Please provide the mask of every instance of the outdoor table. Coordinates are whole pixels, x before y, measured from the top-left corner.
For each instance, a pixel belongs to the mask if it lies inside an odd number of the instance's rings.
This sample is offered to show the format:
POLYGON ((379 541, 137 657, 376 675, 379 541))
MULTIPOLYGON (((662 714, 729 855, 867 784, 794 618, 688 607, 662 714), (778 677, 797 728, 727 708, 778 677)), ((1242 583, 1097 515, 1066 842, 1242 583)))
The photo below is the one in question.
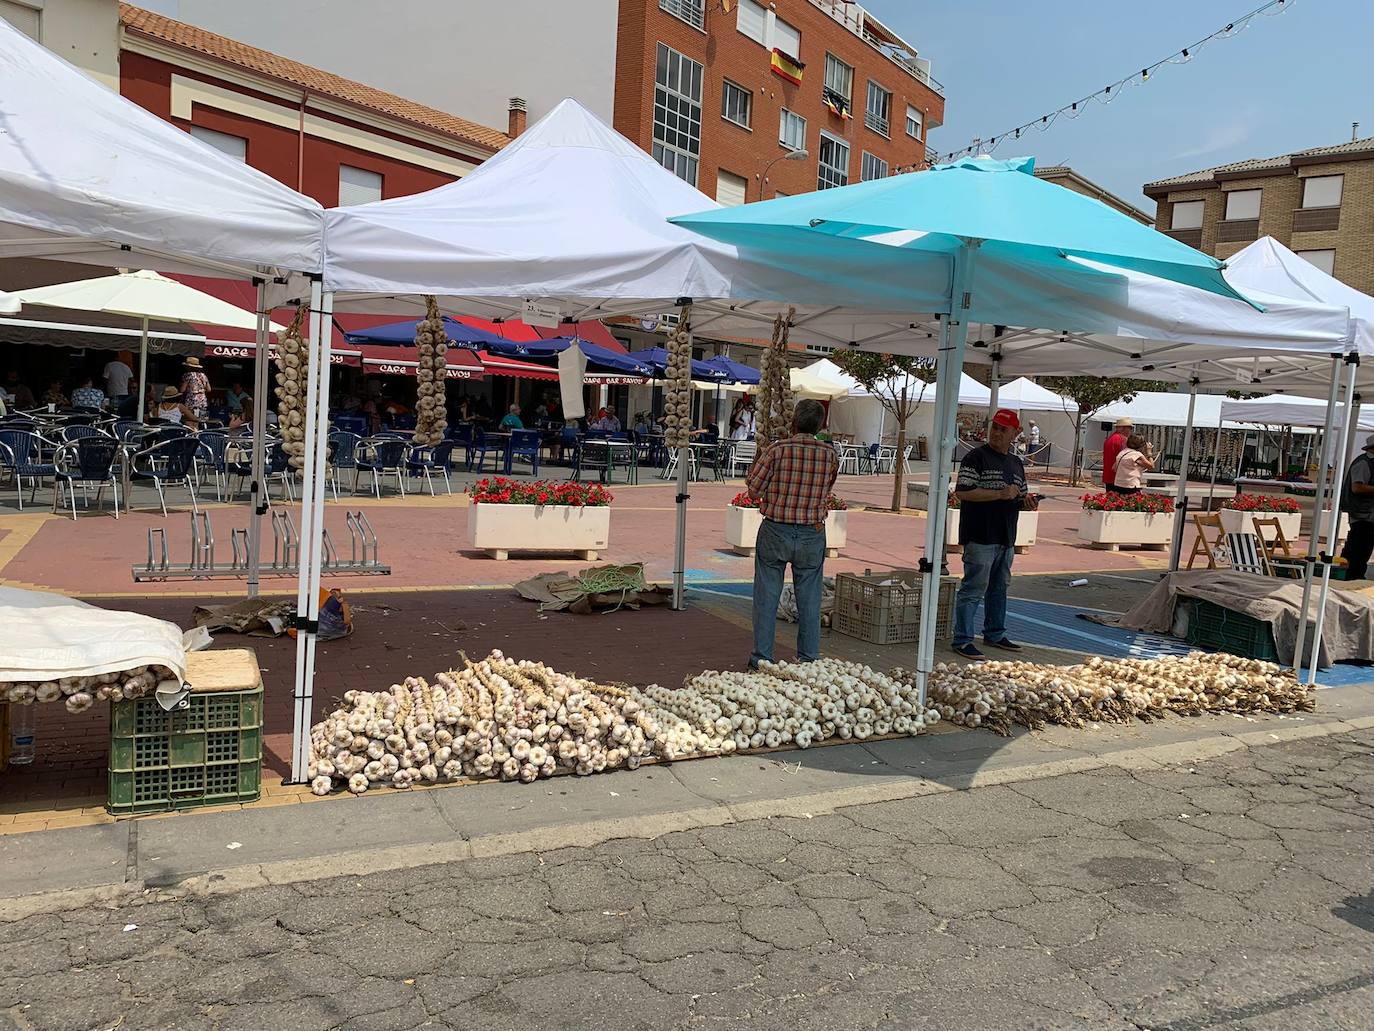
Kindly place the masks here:
MULTIPOLYGON (((692 471, 696 480, 705 480, 702 470, 702 462, 706 454, 714 455, 718 447, 718 443, 704 443, 692 442, 689 446, 693 449, 694 457, 692 464, 692 471)), ((725 479, 716 464, 716 479, 725 479)))
POLYGON ((585 458, 589 451, 605 448, 605 459, 601 469, 601 482, 608 482, 613 464, 618 454, 629 457, 624 464, 627 470, 627 483, 638 483, 638 446, 634 441, 587 438, 582 441, 582 450, 585 458))

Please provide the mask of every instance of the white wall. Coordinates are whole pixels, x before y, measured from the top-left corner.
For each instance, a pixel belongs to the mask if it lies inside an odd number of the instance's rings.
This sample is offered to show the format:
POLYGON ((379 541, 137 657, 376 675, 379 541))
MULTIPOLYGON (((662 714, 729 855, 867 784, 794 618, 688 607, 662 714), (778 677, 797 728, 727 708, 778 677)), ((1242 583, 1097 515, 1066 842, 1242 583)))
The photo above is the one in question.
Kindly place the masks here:
MULTIPOLYGON (((897 428, 895 417, 883 410, 879 402, 872 398, 844 398, 832 402, 829 409, 828 429, 836 433, 851 433, 857 443, 873 443, 881 441, 895 443, 897 428)), ((921 403, 907 423, 908 442, 913 444, 918 436, 932 437, 934 422, 934 404, 921 403)))
POLYGON ((56 54, 112 89, 119 89, 118 57, 119 53, 118 10, 116 0, 0 0, 0 16, 36 39, 56 54))
POLYGON ((618 3, 614 0, 555 2, 548 0, 407 0, 402 4, 379 4, 369 0, 143 0, 140 5, 242 42, 342 75, 504 131, 510 96, 524 97, 532 123, 565 97, 572 96, 609 123, 612 119, 618 3))

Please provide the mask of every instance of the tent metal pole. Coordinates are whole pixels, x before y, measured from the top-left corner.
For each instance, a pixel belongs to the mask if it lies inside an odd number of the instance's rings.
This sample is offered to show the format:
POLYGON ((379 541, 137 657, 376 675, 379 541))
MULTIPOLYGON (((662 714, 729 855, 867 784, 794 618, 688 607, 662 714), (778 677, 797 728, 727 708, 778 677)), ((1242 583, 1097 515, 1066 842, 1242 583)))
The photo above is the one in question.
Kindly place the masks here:
POLYGON ((307 357, 307 393, 304 413, 307 463, 303 492, 299 539, 300 543, 296 621, 297 650, 293 697, 294 718, 291 781, 298 784, 305 781, 309 759, 311 706, 310 688, 313 684, 312 668, 313 650, 310 646, 311 578, 307 556, 313 548, 309 543, 318 532, 314 523, 314 508, 309 502, 311 479, 315 472, 313 458, 320 375, 319 344, 321 339, 323 298, 321 280, 317 276, 311 280, 307 357))
POLYGON ((989 421, 998 410, 999 404, 1001 377, 1001 363, 1002 357, 1000 343, 993 352, 990 379, 990 392, 988 412, 989 421))
POLYGON ((305 763, 308 768, 309 754, 309 719, 312 713, 318 636, 327 471, 328 420, 330 392, 333 292, 323 294, 322 331, 320 346, 320 384, 317 394, 314 449, 306 451, 306 478, 303 485, 303 496, 307 485, 313 493, 310 502, 314 512, 313 529, 305 554, 310 574, 308 597, 308 628, 304 631, 307 649, 304 711, 307 717, 305 763))
MULTIPOLYGON (((1325 508, 1327 477, 1327 466, 1325 461, 1326 443, 1333 430, 1340 383, 1340 372, 1343 355, 1333 353, 1327 403, 1319 461, 1317 487, 1314 499, 1313 522, 1309 538, 1307 557, 1304 569, 1304 584, 1293 658, 1293 667, 1295 672, 1301 668, 1304 654, 1309 620, 1309 609, 1322 526, 1322 513, 1325 508)), ((1313 647, 1313 666, 1315 666, 1317 648, 1313 647)))
POLYGON ((251 598, 258 596, 260 591, 261 538, 263 516, 267 510, 264 492, 265 442, 267 423, 267 396, 269 376, 269 357, 270 311, 267 305, 265 279, 257 279, 257 323, 255 337, 255 359, 252 401, 253 405, 249 502, 247 595, 251 598))
POLYGON ((146 413, 145 409, 148 386, 146 379, 147 373, 148 347, 148 321, 147 317, 141 319, 141 334, 138 387, 139 391, 137 403, 137 420, 140 424, 144 421, 146 413))
MULTIPOLYGON (((1325 546, 1321 554, 1322 580, 1313 635, 1312 660, 1308 665, 1306 684, 1315 686, 1327 605, 1330 589, 1331 570, 1339 528, 1341 496, 1344 484, 1344 469, 1335 467, 1332 480, 1330 520, 1325 532, 1325 546)), ((1356 410, 1355 383, 1360 361, 1359 353, 1353 352, 1345 357, 1348 373, 1345 398, 1347 421, 1344 431, 1346 444, 1353 444, 1358 418, 1356 410)), ((1314 537, 1323 519, 1319 509, 1314 511, 1314 537)))
POLYGON ((1181 454, 1180 469, 1176 490, 1174 523, 1175 527, 1171 539, 1171 550, 1169 568, 1171 572, 1178 570, 1180 561, 1187 506, 1187 483, 1194 427, 1197 391, 1200 381, 1197 376, 1193 376, 1190 381, 1189 404, 1181 454))
POLYGON ((980 240, 966 239, 954 255, 949 316, 943 320, 937 375, 937 423, 929 486, 925 554, 919 562, 923 577, 917 657, 917 676, 920 701, 925 702, 930 674, 933 670, 941 573, 944 562, 944 546, 951 457, 954 451, 958 392, 967 338, 973 263, 980 240))
MULTIPOLYGON (((1212 511, 1215 490, 1219 469, 1224 429, 1220 424, 1223 420, 1219 420, 1219 426, 1216 431, 1213 453, 1213 467, 1209 485, 1208 506, 1208 512, 1212 511)), ((1242 444, 1242 455, 1244 448, 1242 444)))

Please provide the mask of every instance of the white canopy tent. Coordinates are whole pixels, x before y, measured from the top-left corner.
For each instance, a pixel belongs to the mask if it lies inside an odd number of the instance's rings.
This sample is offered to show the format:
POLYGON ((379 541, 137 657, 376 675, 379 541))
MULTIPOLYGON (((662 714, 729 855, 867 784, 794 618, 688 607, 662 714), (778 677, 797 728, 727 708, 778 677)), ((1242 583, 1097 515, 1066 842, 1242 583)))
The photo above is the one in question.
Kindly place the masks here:
MULTIPOLYGON (((266 354, 270 308, 305 288, 297 273, 318 277, 323 269, 323 209, 319 204, 201 142, 94 81, 4 20, 0 22, 0 229, 0 257, 54 258, 97 265, 143 268, 252 280, 258 285, 257 351, 266 354)), ((262 442, 266 427, 266 361, 258 362, 251 495, 249 592, 257 592, 263 470, 262 442)))
POLYGON ((1068 414, 1076 413, 1078 409, 1077 403, 1053 392, 1025 377, 1021 377, 1007 384, 999 385, 996 406, 1024 412, 1058 412, 1068 414))
MULTIPOLYGON (((1227 421, 1250 424, 1319 427, 1323 425, 1327 402, 1319 399, 1287 394, 1274 394, 1250 399, 1222 399, 1220 416, 1227 421)), ((1374 431, 1374 412, 1362 412, 1358 416, 1357 425, 1361 431, 1374 431)), ((1347 425, 1342 416, 1340 425, 1347 425)))
POLYGON ((1187 392, 1141 391, 1128 401, 1118 401, 1103 407, 1091 417, 1094 422, 1112 423, 1123 417, 1130 418, 1136 425, 1178 428, 1207 428, 1244 429, 1240 420, 1226 419, 1222 410, 1228 399, 1222 395, 1197 393, 1194 403, 1187 392))

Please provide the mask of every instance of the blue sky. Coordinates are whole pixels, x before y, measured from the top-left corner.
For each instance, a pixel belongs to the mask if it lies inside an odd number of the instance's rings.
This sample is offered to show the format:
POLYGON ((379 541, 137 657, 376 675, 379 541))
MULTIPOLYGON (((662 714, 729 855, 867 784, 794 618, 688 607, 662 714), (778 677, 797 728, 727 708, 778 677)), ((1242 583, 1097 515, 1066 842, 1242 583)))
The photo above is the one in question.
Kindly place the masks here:
MULTIPOLYGON (((997 147, 999 158, 1033 153, 1039 165, 1068 164, 1106 188, 1153 213, 1140 188, 1145 182, 1226 162, 1349 140, 1352 120, 1362 122, 1361 136, 1374 136, 1374 4, 1366 0, 1292 0, 1281 16, 1256 18, 1241 35, 1213 42, 1186 64, 1164 66, 1143 85, 1126 91, 1108 106, 1092 104, 1078 120, 1060 119, 1046 134, 1035 132, 997 147)), ((1129 4, 1116 0, 862 0, 865 7, 934 62, 933 73, 946 87, 946 122, 929 137, 934 151, 946 152, 1043 115, 1203 37, 1258 6, 1262 0, 1158 0, 1129 4)))

